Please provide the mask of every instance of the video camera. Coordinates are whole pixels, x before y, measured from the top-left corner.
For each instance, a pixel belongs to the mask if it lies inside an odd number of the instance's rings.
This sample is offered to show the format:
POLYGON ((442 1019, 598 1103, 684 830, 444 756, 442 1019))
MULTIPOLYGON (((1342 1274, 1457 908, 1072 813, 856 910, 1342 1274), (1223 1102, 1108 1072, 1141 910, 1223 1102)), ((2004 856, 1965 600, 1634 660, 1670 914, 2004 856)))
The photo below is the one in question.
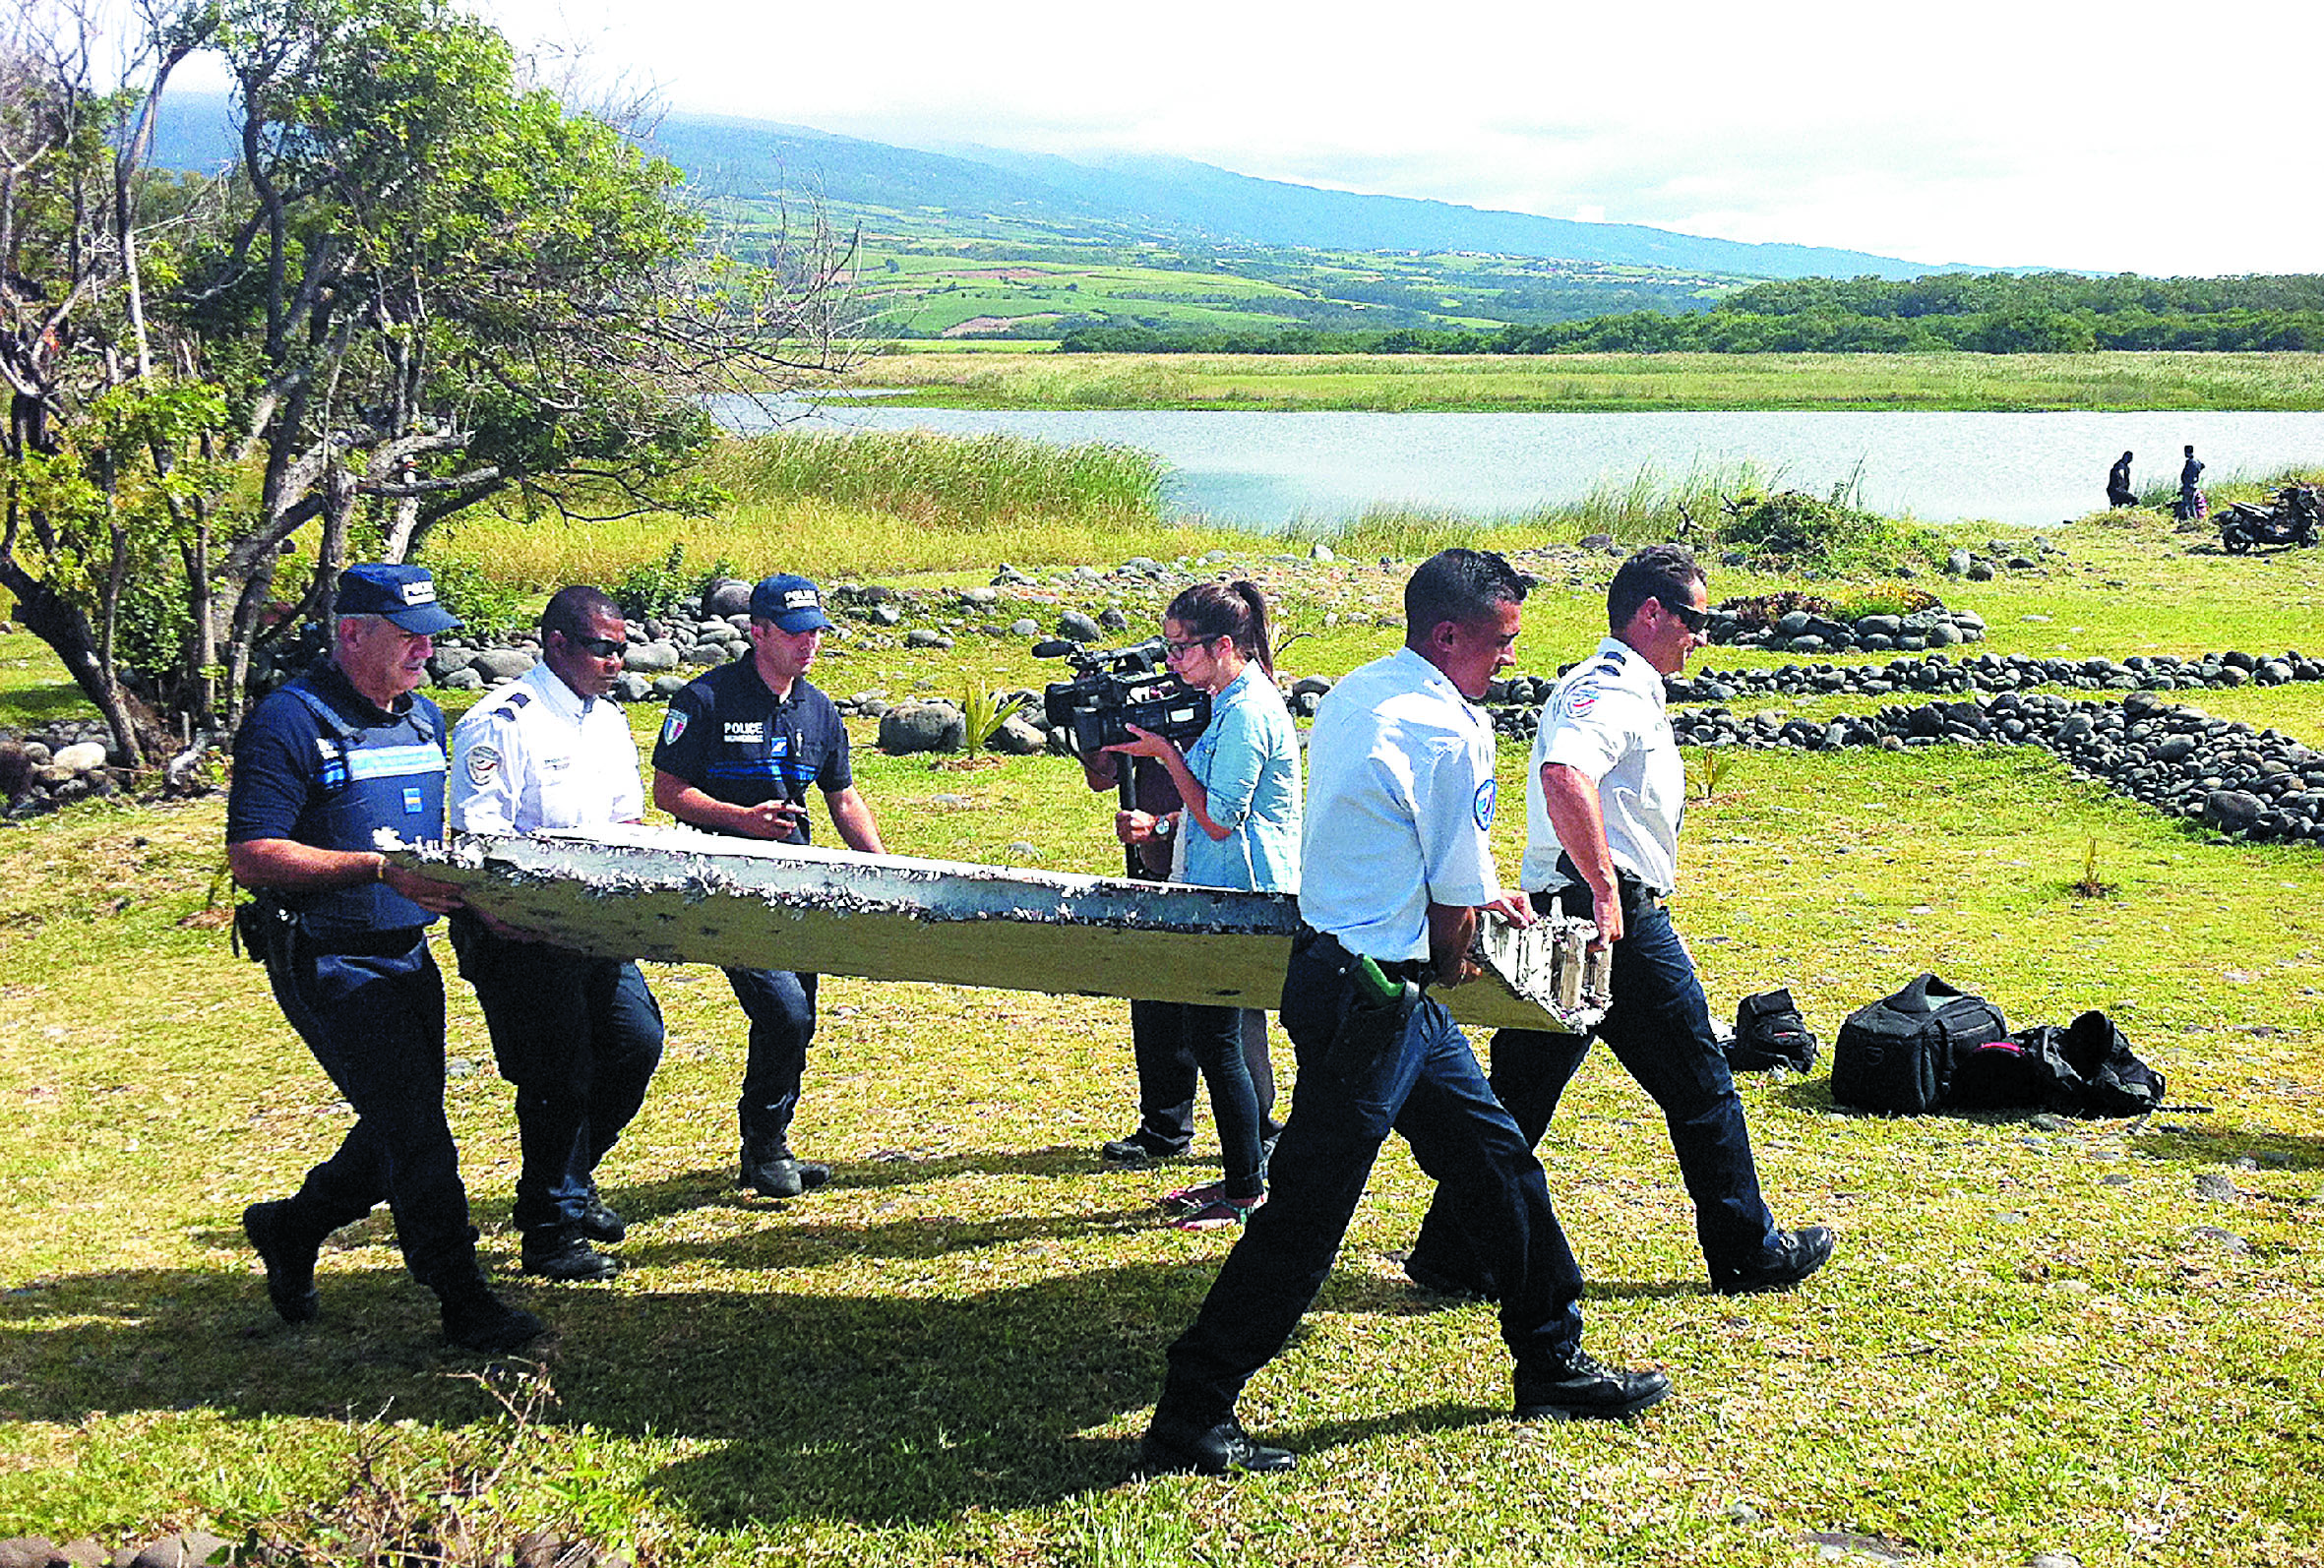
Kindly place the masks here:
POLYGON ((1076 673, 1070 681, 1048 684, 1043 704, 1048 725, 1066 731, 1075 754, 1090 756, 1108 746, 1132 741, 1130 724, 1182 744, 1199 736, 1210 724, 1211 695, 1188 685, 1166 669, 1164 643, 1159 637, 1114 651, 1093 650, 1062 637, 1037 643, 1032 650, 1036 657, 1066 657, 1076 673))

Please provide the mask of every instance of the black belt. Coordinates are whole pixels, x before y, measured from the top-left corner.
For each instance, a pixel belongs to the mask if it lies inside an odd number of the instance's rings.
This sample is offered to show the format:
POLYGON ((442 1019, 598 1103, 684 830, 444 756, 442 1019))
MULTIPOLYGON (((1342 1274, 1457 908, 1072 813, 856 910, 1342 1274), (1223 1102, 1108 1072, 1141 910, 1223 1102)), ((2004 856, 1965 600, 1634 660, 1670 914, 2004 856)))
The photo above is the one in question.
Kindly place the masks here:
MULTIPOLYGON (((1389 961, 1374 959, 1376 966, 1390 980, 1426 985, 1433 974, 1429 960, 1413 959, 1389 961)), ((1351 960, 1358 956, 1333 936, 1315 930, 1303 920, 1299 925, 1293 943, 1294 953, 1302 952, 1318 943, 1328 943, 1330 948, 1323 956, 1328 962, 1335 954, 1351 960)))

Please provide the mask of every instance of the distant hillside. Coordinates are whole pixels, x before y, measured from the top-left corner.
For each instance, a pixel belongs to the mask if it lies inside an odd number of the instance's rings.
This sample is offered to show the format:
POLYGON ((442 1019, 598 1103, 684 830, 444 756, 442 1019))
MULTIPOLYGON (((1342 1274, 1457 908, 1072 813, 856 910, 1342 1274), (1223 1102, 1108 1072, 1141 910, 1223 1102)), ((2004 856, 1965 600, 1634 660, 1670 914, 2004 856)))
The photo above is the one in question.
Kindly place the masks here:
POLYGON ((658 130, 653 145, 710 192, 751 198, 817 186, 833 203, 962 220, 1000 218, 1054 227, 1061 232, 1185 242, 1205 241, 1350 251, 1478 252, 1774 278, 1870 275, 1900 280, 1949 269, 1845 250, 1705 239, 1636 225, 1586 223, 1395 197, 1355 195, 1250 177, 1180 158, 1120 158, 1099 164, 979 148, 925 151, 762 121, 674 114, 658 130))
MULTIPOLYGON (((1330 251, 1471 252, 1767 278, 1875 276, 1897 280, 1953 269, 1836 249, 1706 239, 1637 225, 1586 223, 1398 197, 1356 195, 1245 176, 1186 159, 1123 157, 1095 163, 978 148, 926 151, 765 121, 673 113, 654 131, 650 146, 682 168, 704 193, 755 200, 813 191, 838 207, 889 214, 906 227, 973 235, 1037 232, 1066 240, 1297 247, 1330 251)), ((224 99, 214 95, 176 94, 165 104, 156 155, 168 167, 214 167, 235 151, 224 99)))

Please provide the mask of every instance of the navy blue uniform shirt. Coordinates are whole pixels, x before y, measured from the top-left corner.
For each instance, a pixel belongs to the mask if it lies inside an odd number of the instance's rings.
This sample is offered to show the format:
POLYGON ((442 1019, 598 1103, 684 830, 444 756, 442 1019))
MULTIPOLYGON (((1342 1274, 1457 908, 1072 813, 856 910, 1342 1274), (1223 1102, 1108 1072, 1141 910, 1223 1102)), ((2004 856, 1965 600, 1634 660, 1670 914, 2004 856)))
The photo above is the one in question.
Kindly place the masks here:
MULTIPOLYGON (((393 712, 382 710, 355 690, 335 663, 324 661, 262 700, 249 712, 236 738, 225 835, 228 844, 278 838, 330 850, 370 851, 376 828, 390 828, 407 843, 442 838, 447 766, 444 716, 431 699, 413 693, 393 712)), ((378 883, 315 893, 278 895, 283 903, 333 929, 386 930, 424 926, 437 917, 378 883)))
MULTIPOLYGON (((743 657, 709 671, 674 694, 654 751, 652 766, 729 805, 756 806, 775 799, 803 806, 811 784, 829 794, 852 786, 848 735, 833 703, 803 678, 794 680, 787 697, 778 699, 762 679, 752 658, 743 657)), ((783 842, 806 843, 809 837, 807 817, 800 814, 795 835, 783 842)))

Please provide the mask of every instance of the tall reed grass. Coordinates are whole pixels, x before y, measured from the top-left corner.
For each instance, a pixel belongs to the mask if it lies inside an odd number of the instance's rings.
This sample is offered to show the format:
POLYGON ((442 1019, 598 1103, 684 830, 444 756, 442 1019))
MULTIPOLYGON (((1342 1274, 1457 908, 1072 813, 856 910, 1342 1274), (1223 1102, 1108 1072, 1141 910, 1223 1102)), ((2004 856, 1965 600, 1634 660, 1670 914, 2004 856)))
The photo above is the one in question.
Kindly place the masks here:
POLYGON ((723 443, 703 463, 703 474, 735 499, 707 518, 657 514, 584 523, 481 511, 461 519, 429 545, 429 559, 463 563, 497 583, 542 593, 569 582, 612 583, 640 564, 662 560, 676 543, 690 568, 724 568, 747 577, 784 569, 824 577, 992 567, 996 561, 1044 566, 1142 555, 1168 558, 1250 541, 1247 533, 1164 520, 1161 510, 1162 461, 1144 451, 1106 444, 1059 446, 1013 436, 954 437, 922 432, 854 432, 830 435, 787 431, 723 443))

